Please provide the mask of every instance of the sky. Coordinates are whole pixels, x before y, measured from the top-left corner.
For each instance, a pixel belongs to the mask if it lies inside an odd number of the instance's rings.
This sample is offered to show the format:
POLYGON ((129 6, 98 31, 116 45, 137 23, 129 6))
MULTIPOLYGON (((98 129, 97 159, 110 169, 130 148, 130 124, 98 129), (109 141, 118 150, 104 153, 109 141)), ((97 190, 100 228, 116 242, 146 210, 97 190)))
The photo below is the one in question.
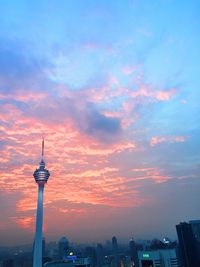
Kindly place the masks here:
POLYGON ((182 221, 200 219, 200 96, 200 65, 199 61, 200 49, 200 2, 196 0, 189 1, 183 0, 51 0, 1 0, 0 5, 0 162, 0 245, 24 244, 34 242, 35 218, 37 199, 37 185, 34 180, 33 173, 38 166, 41 159, 41 147, 43 136, 45 140, 45 164, 51 175, 44 191, 44 218, 43 231, 47 242, 66 236, 71 242, 101 242, 115 235, 120 241, 128 242, 130 238, 141 239, 161 238, 167 236, 172 239, 177 239, 175 225, 182 221))

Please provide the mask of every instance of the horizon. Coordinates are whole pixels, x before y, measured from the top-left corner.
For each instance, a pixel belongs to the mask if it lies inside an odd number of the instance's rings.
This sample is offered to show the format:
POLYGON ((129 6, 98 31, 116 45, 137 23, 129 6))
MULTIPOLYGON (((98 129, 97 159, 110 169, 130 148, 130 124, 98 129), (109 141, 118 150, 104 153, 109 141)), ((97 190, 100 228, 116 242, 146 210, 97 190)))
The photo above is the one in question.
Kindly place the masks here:
MULTIPOLYGON (((45 239, 45 243, 46 245, 55 244, 55 245, 59 244, 59 240, 64 237, 65 238, 69 241, 69 245, 70 247, 77 246, 96 246, 99 244, 101 244, 103 246, 110 246, 112 243, 112 239, 113 237, 112 235, 109 240, 107 237, 107 239, 100 241, 102 242, 97 241, 85 242, 79 242, 71 240, 69 240, 67 236, 63 236, 59 237, 55 240, 51 240, 51 241, 46 240, 45 236, 42 237, 45 239), (111 243, 108 243, 109 242, 111 243)), ((139 245, 143 243, 152 241, 155 239, 160 241, 163 242, 163 239, 156 238, 156 237, 152 239, 131 239, 133 238, 127 239, 128 240, 118 238, 117 236, 113 236, 115 237, 117 238, 117 241, 118 245, 127 246, 125 245, 129 246, 129 242, 132 240, 134 240, 135 243, 139 245)), ((33 249, 33 243, 25 243, 21 244, 11 245, 6 246, 0 245, 0 248, 11 248, 27 246, 27 247, 31 246, 33 249)), ((178 239, 168 239, 172 242, 178 242, 178 239)))
POLYGON ((144 0, 78 1, 16 1, 3 1, 0 7, 1 14, 0 53, 0 129, 1 133, 0 154, 0 210, 1 214, 0 227, 0 245, 18 243, 30 242, 34 239, 37 198, 37 185, 34 180, 33 173, 38 166, 41 158, 41 141, 45 139, 44 161, 51 174, 44 190, 44 215, 43 232, 47 241, 63 235, 77 241, 104 240, 115 235, 118 239, 166 237, 177 240, 175 225, 183 221, 199 220, 200 186, 200 114, 200 87, 199 74, 200 64, 197 56, 200 52, 200 13, 200 2, 196 0, 192 1, 154 0, 150 3, 144 0))

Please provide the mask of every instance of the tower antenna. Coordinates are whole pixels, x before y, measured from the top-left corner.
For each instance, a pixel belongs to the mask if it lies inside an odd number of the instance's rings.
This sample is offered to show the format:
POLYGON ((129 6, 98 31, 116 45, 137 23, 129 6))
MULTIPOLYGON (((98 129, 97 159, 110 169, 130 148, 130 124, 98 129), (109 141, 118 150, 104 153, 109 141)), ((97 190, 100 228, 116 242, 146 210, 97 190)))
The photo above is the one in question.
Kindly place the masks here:
POLYGON ((42 160, 44 156, 44 139, 43 137, 42 144, 42 160))

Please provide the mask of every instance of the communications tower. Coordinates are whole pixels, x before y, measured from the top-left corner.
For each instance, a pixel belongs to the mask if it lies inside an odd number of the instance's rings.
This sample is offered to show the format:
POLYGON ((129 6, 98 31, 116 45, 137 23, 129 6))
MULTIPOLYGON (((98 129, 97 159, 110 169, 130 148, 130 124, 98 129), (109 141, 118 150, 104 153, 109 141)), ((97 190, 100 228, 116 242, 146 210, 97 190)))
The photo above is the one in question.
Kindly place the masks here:
POLYGON ((33 267, 42 267, 42 234, 43 214, 43 197, 44 187, 50 175, 49 171, 45 169, 44 154, 44 140, 43 138, 42 145, 42 156, 40 164, 38 170, 37 168, 33 174, 33 175, 37 184, 38 184, 38 199, 37 206, 36 225, 35 237, 34 246, 33 265, 33 267))

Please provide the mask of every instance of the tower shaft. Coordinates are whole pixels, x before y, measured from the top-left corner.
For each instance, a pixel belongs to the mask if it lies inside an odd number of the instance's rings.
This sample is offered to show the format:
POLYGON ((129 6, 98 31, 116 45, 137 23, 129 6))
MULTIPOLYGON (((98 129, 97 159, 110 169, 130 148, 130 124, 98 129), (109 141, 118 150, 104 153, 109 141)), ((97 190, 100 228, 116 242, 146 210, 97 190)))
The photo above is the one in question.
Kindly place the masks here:
POLYGON ((42 185, 38 184, 38 197, 37 208, 36 227, 35 237, 34 248, 33 267, 42 267, 42 233, 43 215, 43 199, 44 185, 42 185))

